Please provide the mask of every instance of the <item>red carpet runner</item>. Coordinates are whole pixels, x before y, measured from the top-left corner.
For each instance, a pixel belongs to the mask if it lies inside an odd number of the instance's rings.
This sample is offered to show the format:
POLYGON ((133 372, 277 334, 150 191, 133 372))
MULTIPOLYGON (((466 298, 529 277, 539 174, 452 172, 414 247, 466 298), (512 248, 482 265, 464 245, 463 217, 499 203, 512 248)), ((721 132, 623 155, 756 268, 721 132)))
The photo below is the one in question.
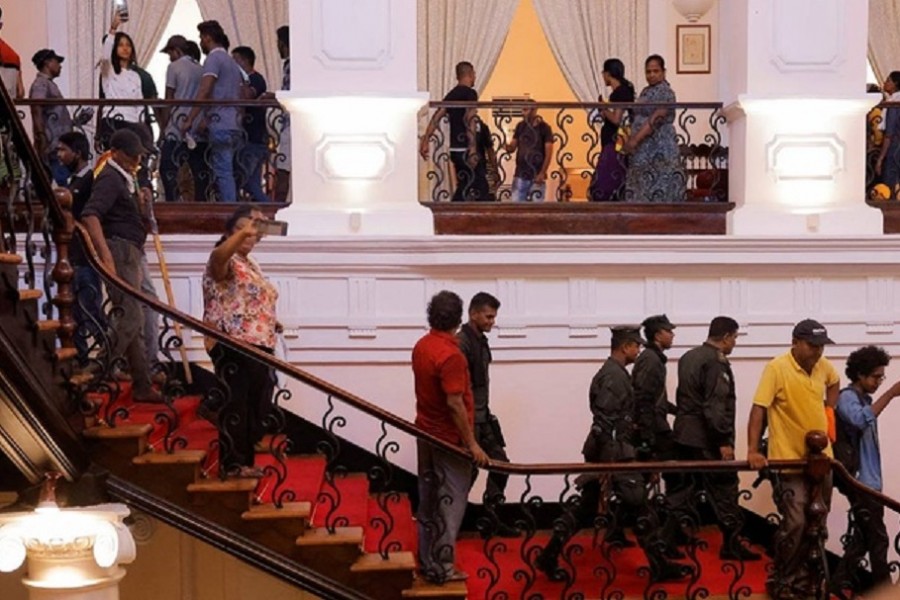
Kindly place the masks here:
MULTIPOLYGON (((503 591, 508 598, 518 598, 528 586, 528 597, 558 598, 564 591, 567 598, 580 593, 585 598, 599 598, 608 578, 611 565, 605 562, 599 549, 591 548, 592 535, 577 535, 572 541, 584 549, 573 557, 578 578, 569 589, 562 583, 551 582, 539 572, 529 586, 521 553, 524 538, 494 539, 489 544, 500 571, 486 559, 484 542, 479 536, 463 534, 457 549, 459 567, 469 574, 468 597, 476 600, 503 591)), ((330 503, 318 496, 323 493, 335 498, 335 492, 325 480, 325 459, 320 456, 288 456, 286 479, 276 491, 277 477, 273 472, 260 479, 256 492, 257 503, 268 503, 274 500, 273 494, 292 493, 291 501, 307 501, 313 504, 312 527, 324 527, 330 503)), ((376 553, 383 530, 377 523, 384 514, 375 497, 369 494, 368 481, 364 474, 354 473, 335 479, 334 485, 340 493, 340 506, 330 517, 332 523, 342 526, 360 526, 364 528, 364 551, 376 553)), ((689 580, 652 586, 651 591, 664 590, 669 598, 682 598, 695 589, 705 588, 711 597, 728 594, 738 563, 726 563, 717 559, 721 537, 716 529, 711 529, 700 535, 707 546, 698 550, 702 578, 688 590, 689 580)), ((641 598, 647 587, 647 575, 638 572, 645 564, 642 552, 636 548, 614 551, 615 579, 605 592, 606 597, 641 598)), ((201 398, 197 396, 185 396, 173 402, 180 421, 174 436, 186 440, 185 449, 209 450, 217 435, 215 427, 195 414, 201 398)), ((154 418, 160 411, 160 405, 132 404, 129 383, 123 383, 121 394, 113 409, 123 407, 129 410, 128 417, 118 422, 152 425, 151 446, 154 452, 163 452, 167 421, 154 418)), ((384 544, 398 542, 400 547, 390 549, 416 551, 416 531, 409 500, 404 494, 388 505, 394 522, 393 529, 384 544)), ((768 560, 746 563, 736 589, 745 588, 747 593, 763 593, 768 560)), ((213 449, 203 466, 207 477, 215 477, 218 471, 217 454, 213 449)), ((258 452, 256 462, 257 466, 279 468, 277 459, 268 452, 258 452)), ((529 555, 533 546, 543 547, 548 538, 548 533, 540 533, 527 542, 529 555)), ((104 397, 97 395, 94 400, 101 403, 104 397)), ((100 417, 107 408, 101 406, 100 417)))

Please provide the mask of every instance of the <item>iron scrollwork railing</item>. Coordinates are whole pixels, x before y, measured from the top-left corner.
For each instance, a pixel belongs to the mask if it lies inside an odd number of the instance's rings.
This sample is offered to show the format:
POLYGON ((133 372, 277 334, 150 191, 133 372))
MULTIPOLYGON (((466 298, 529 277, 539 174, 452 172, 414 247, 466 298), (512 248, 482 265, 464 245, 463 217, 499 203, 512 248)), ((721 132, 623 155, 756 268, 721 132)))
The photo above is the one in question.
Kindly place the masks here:
MULTIPOLYGON (((204 117, 205 110, 235 110, 240 116, 236 126, 228 125, 238 136, 231 167, 228 172, 236 187, 236 200, 266 202, 287 202, 284 173, 288 168, 283 141, 290 134, 284 108, 274 99, 220 101, 172 100, 122 100, 68 99, 40 100, 16 100, 20 119, 24 118, 26 108, 44 121, 42 132, 31 132, 32 141, 42 150, 41 160, 48 168, 52 178, 61 169, 53 150, 64 128, 84 134, 90 143, 92 157, 85 157, 91 165, 107 150, 112 132, 124 128, 137 132, 150 152, 144 161, 149 174, 145 176, 156 200, 191 202, 221 201, 223 192, 216 184, 218 168, 209 136, 223 118, 216 112, 204 117), (189 131, 181 131, 191 109, 197 107, 202 110, 189 131), (60 107, 71 114, 71 128, 58 124, 60 107), (136 109, 140 115, 135 121, 125 119, 136 109)), ((64 186, 65 180, 56 182, 64 186)))
POLYGON ((487 102, 434 102, 429 103, 431 111, 448 110, 431 135, 427 162, 424 168, 429 187, 425 200, 432 202, 449 201, 565 201, 576 200, 634 202, 727 202, 728 150, 724 137, 725 118, 721 103, 564 103, 519 101, 487 102), (627 144, 635 123, 649 122, 652 133, 631 148, 627 144), (451 132, 449 112, 461 112, 463 131, 451 132), (604 121, 605 108, 621 110, 620 123, 612 125, 604 121), (520 179, 535 183, 544 178, 544 184, 522 187, 520 179), (551 153, 546 154, 546 143, 552 143, 551 153), (537 117, 523 117, 534 109, 537 117), (546 172, 538 176, 547 158, 546 172))

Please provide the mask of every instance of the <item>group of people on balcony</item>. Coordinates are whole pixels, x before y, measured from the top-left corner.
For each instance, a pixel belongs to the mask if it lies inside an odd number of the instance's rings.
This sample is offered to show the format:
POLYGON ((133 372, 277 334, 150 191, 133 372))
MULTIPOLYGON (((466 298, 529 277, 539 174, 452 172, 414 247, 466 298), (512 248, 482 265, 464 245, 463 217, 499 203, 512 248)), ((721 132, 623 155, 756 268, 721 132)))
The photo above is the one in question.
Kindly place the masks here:
MULTIPOLYGON (((94 149, 99 153, 109 152, 112 133, 125 128, 139 136, 147 152, 141 163, 152 186, 151 157, 158 160, 161 197, 171 200, 234 202, 243 199, 258 202, 287 200, 290 176, 290 140, 286 118, 274 119, 270 124, 265 107, 241 107, 240 102, 273 97, 262 74, 255 70, 256 54, 249 46, 230 47, 230 41, 218 21, 206 21, 198 25, 199 43, 180 35, 172 36, 161 50, 170 57, 164 88, 166 100, 218 101, 223 104, 149 107, 159 96, 153 76, 138 66, 133 38, 119 30, 123 14, 115 12, 104 40, 99 65, 99 99, 133 101, 128 104, 105 104, 100 107, 94 126, 94 149), (276 160, 269 161, 271 145, 276 160), (201 64, 201 51, 206 57, 201 64)), ((66 186, 70 175, 56 155, 60 136, 74 129, 84 133, 95 116, 91 107, 80 107, 71 115, 55 79, 60 76, 64 58, 51 49, 41 49, 31 59, 38 73, 29 91, 30 99, 56 101, 31 107, 34 143, 57 186, 66 186)), ((277 30, 278 52, 283 62, 282 89, 290 89, 289 30, 285 25, 277 30)), ((13 97, 22 98, 21 66, 13 72, 17 84, 9 89, 13 97)), ((0 51, 19 58, 5 43, 0 51)))
MULTIPOLYGON (((736 440, 736 385, 729 358, 737 344, 741 326, 732 317, 718 316, 710 322, 707 340, 680 357, 675 403, 668 401, 666 353, 673 345, 676 326, 664 315, 650 316, 639 326, 612 327, 610 354, 592 380, 588 393, 592 422, 581 452, 588 463, 659 461, 734 461, 736 440)), ((469 321, 462 325, 463 303, 457 294, 445 290, 432 297, 427 310, 430 331, 416 343, 412 356, 416 401, 416 424, 426 432, 471 454, 470 460, 421 439, 417 444, 420 506, 418 512, 420 575, 436 584, 468 578, 455 564, 454 547, 475 473, 473 467, 508 461, 501 428, 489 405, 489 368, 492 358, 487 337, 496 320, 501 301, 486 292, 475 294, 468 308, 469 321)), ((861 484, 880 492, 882 484, 877 418, 900 392, 898 381, 876 400, 872 397, 881 385, 890 358, 883 349, 868 345, 849 354, 846 369, 849 385, 841 390, 838 372, 822 352, 832 341, 822 323, 806 318, 793 327, 790 350, 768 362, 759 381, 748 420, 748 462, 753 469, 764 469, 770 460, 794 460, 808 457, 811 432, 827 456, 834 456, 861 484)), ((633 522, 637 544, 645 554, 652 582, 683 580, 694 574, 681 547, 696 545, 700 525, 698 498, 707 498, 723 538, 718 557, 725 561, 755 561, 763 558, 741 537, 746 517, 739 505, 739 481, 736 471, 700 471, 647 475, 639 472, 581 476, 576 482, 582 497, 556 522, 550 539, 533 564, 553 581, 569 581, 573 576, 558 564, 563 548, 580 528, 602 525, 604 543, 620 548, 634 545, 625 532, 633 522), (598 507, 607 513, 596 521, 598 507)), ((813 486, 801 470, 772 470, 773 498, 782 516, 771 551, 775 564, 766 588, 772 599, 817 598, 826 569, 817 569, 826 514, 808 509, 813 500, 830 507, 832 478, 830 470, 813 486)), ((868 554, 875 585, 889 580, 888 543, 881 503, 850 485, 840 487, 851 501, 852 517, 845 554, 827 587, 839 596, 857 589, 859 560, 868 554)), ((488 518, 480 520, 483 535, 517 536, 519 531, 498 519, 495 507, 503 501, 507 477, 492 471, 484 497, 488 518)))
MULTIPOLYGON (((666 79, 665 61, 660 55, 651 55, 645 61, 646 86, 636 99, 634 85, 626 78, 624 62, 616 58, 605 60, 603 67, 603 80, 611 90, 607 103, 601 95, 597 100, 606 106, 591 112, 588 121, 601 123, 599 135, 600 151, 596 155, 587 198, 594 201, 672 202, 684 200, 686 175, 681 163, 674 123, 674 109, 663 105, 677 102, 674 92, 666 79), (617 108, 616 103, 637 104, 631 107, 617 108)), ((426 161, 430 155, 433 138, 446 115, 449 125, 449 141, 438 140, 439 149, 447 154, 454 178, 453 201, 496 201, 500 196, 501 172, 493 136, 487 123, 479 117, 476 107, 452 106, 439 108, 431 118, 420 141, 420 153, 426 161)), ((511 200, 517 202, 546 200, 546 184, 554 154, 554 143, 558 137, 540 115, 533 100, 528 100, 521 109, 522 117, 502 149, 508 154, 516 153, 515 169, 509 193, 511 200)), ((474 88, 476 76, 473 64, 464 61, 456 65, 457 85, 443 98, 444 102, 476 102, 479 96, 474 88)))

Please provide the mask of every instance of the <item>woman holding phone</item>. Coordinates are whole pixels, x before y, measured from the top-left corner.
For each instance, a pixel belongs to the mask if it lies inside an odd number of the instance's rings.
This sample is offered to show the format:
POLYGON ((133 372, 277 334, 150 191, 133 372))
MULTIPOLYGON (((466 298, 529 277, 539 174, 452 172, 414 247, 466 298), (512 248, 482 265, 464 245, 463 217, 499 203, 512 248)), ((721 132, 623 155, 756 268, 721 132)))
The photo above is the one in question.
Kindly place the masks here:
MULTIPOLYGON (((204 322, 238 340, 273 355, 280 326, 276 318, 277 287, 268 280, 250 253, 261 238, 267 220, 260 211, 250 206, 240 206, 226 222, 226 231, 210 255, 203 278, 204 322)), ((227 384, 230 395, 218 413, 220 462, 221 473, 226 476, 259 477, 263 472, 254 466, 254 446, 265 434, 263 422, 271 404, 275 380, 274 372, 270 367, 223 344, 217 343, 208 349, 217 373, 227 384)))

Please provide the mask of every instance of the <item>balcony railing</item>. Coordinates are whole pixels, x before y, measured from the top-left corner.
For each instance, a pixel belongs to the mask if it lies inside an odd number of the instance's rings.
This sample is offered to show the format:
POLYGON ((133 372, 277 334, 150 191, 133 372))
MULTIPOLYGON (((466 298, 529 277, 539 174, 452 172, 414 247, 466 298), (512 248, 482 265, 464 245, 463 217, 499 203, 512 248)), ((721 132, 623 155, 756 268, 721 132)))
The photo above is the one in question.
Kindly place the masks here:
POLYGON ((151 150, 144 163, 143 181, 150 185, 156 201, 213 202, 223 200, 223 191, 217 183, 217 172, 231 174, 236 190, 235 200, 288 203, 289 135, 287 114, 275 99, 224 101, 56 99, 52 100, 28 100, 16 101, 20 119, 32 118, 31 138, 51 176, 62 186, 68 173, 59 163, 54 150, 61 134, 70 131, 81 131, 90 142, 91 156, 86 157, 91 165, 107 150, 112 133, 124 127, 136 132, 151 150), (230 169, 218 159, 210 135, 229 115, 229 110, 237 112, 237 135, 229 140, 234 155, 230 169), (179 130, 194 106, 201 109, 193 127, 185 133, 179 130), (43 120, 43 132, 35 135, 34 119, 43 120), (214 113, 204 118, 207 111, 214 113))
POLYGON ((724 118, 721 103, 623 103, 495 102, 430 102, 431 113, 447 111, 430 137, 424 178, 428 181, 420 195, 425 202, 460 201, 593 201, 673 203, 690 201, 703 202, 728 202, 728 149, 723 140, 724 118), (545 180, 545 185, 526 188, 522 181, 545 180), (553 142, 548 162, 544 163, 547 142, 553 142), (537 118, 524 119, 522 114, 536 109, 537 118))

